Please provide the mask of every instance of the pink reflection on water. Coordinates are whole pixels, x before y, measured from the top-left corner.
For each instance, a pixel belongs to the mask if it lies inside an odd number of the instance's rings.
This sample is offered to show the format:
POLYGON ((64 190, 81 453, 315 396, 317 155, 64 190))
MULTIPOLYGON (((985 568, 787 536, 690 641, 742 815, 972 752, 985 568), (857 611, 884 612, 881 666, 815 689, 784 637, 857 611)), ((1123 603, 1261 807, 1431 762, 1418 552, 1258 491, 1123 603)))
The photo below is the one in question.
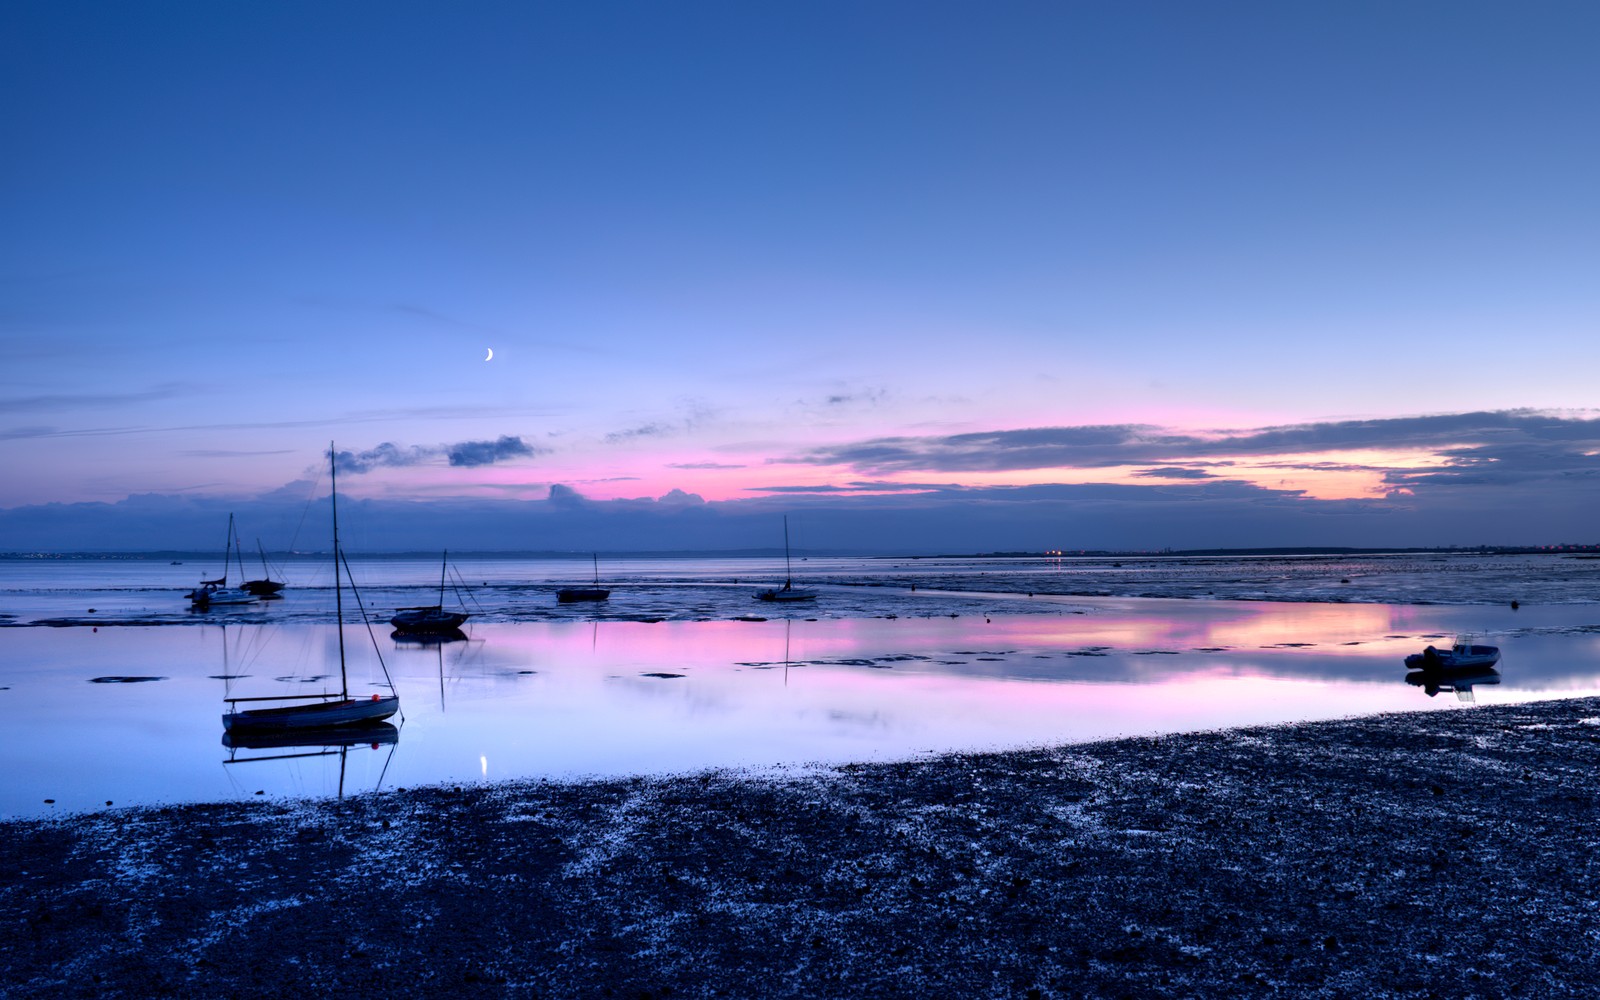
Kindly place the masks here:
MULTIPOLYGON (((957 618, 492 624, 473 627, 471 641, 404 649, 379 638, 402 699, 403 726, 393 754, 349 754, 350 788, 545 776, 602 775, 895 758, 946 750, 1012 747, 1401 710, 1463 708, 1404 684, 1401 658, 1425 635, 1477 629, 1503 645, 1505 682, 1478 699, 1489 704, 1593 692, 1600 647, 1588 608, 1510 609, 1104 600, 1085 613, 957 618)), ((296 685, 279 677, 337 675, 337 635, 330 625, 253 626, 9 630, 0 669, 0 813, 29 814, 47 797, 84 809, 100 802, 192 801, 245 796, 328 794, 345 775, 330 759, 225 768, 219 738, 225 671, 237 695, 274 694, 296 685), (91 684, 102 674, 151 675, 164 680, 133 684, 91 684)), ((349 650, 353 677, 370 678, 376 664, 370 644, 358 633, 349 650)))

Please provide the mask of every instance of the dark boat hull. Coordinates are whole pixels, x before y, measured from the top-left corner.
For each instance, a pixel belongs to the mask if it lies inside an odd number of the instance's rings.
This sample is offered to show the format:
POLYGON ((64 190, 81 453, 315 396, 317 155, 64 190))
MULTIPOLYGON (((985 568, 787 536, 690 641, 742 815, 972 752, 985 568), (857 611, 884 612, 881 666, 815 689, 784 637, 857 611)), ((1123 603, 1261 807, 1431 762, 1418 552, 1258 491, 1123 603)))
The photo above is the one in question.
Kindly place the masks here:
POLYGON ((429 609, 403 609, 390 619, 391 626, 399 632, 417 634, 440 634, 458 630, 470 616, 465 613, 445 612, 437 608, 429 609))
POLYGON ((594 602, 604 601, 609 598, 610 590, 601 588, 564 588, 557 591, 558 603, 594 602))
POLYGON ((397 630, 391 633, 390 638, 397 643, 401 643, 409 645, 435 645, 467 640, 468 636, 461 629, 447 629, 433 632, 408 632, 397 630))
POLYGON ((249 581, 241 584, 241 589, 259 596, 276 594, 283 590, 285 583, 277 581, 265 580, 249 581))

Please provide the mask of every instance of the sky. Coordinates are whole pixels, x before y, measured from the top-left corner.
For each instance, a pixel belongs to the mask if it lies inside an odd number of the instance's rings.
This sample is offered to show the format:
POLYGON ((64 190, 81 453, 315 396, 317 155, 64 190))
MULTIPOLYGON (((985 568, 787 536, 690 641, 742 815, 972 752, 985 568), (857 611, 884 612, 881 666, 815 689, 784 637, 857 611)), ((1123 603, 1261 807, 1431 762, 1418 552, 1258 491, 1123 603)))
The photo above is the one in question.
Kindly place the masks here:
POLYGON ((23 0, 0 8, 0 469, 0 551, 214 547, 229 512, 278 549, 327 491, 327 447, 341 453, 340 484, 381 548, 717 549, 779 544, 784 513, 816 549, 913 552, 1242 546, 1547 544, 1600 541, 1600 128, 1600 8, 1588 2, 516 3, 93 3, 23 0))

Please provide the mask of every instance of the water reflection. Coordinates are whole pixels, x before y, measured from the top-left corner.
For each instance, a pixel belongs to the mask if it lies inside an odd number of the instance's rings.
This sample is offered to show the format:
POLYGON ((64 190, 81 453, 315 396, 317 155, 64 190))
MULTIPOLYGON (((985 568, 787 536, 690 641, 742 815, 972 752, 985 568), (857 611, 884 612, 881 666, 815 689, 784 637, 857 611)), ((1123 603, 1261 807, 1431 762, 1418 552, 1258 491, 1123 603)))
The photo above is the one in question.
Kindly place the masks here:
POLYGON ((1480 669, 1462 670, 1417 670, 1409 672, 1405 678, 1407 683, 1422 688, 1429 697, 1437 696, 1441 692, 1454 692, 1458 700, 1464 702, 1475 702, 1474 687, 1500 684, 1501 676, 1495 669, 1480 669))
POLYGON ((222 737, 222 745, 231 751, 299 748, 309 750, 314 747, 316 752, 260 757, 238 758, 230 755, 230 762, 236 763, 247 760, 280 759, 302 756, 318 756, 341 749, 365 744, 374 748, 397 744, 400 730, 392 724, 384 722, 360 726, 328 727, 312 730, 288 731, 225 731, 222 737))
MULTIPOLYGON (((241 796, 328 796, 388 780, 405 786, 518 777, 617 775, 707 768, 885 759, 955 749, 998 748, 1425 708, 1455 710, 1456 699, 1417 699, 1411 687, 1476 695, 1505 702, 1600 691, 1600 631, 1591 608, 1390 608, 1229 604, 1221 602, 1107 601, 1096 614, 833 620, 475 623, 470 638, 394 644, 394 683, 405 699, 408 753, 395 755, 387 727, 330 740, 327 734, 227 745, 230 759, 277 759, 254 767, 218 767, 216 702, 222 680, 270 693, 279 676, 290 692, 338 668, 337 629, 331 625, 5 629, 6 655, 0 658, 0 817, 96 808, 103 802, 210 801, 241 796), (1493 635, 1517 666, 1512 676, 1423 677, 1415 684, 1397 684, 1399 659, 1437 637, 1472 630, 1493 635), (86 683, 111 675, 165 677, 159 683, 86 683)), ((380 674, 375 649, 360 641, 347 650, 354 676, 380 674)))
POLYGON ((399 738, 399 729, 388 722, 367 725, 295 731, 225 731, 221 743, 230 752, 223 765, 230 765, 338 757, 339 765, 336 795, 341 798, 345 793, 347 758, 352 749, 364 746, 375 752, 387 746, 387 753, 375 785, 367 791, 377 791, 381 788, 399 738), (240 750, 257 751, 281 750, 286 752, 239 756, 240 750))
POLYGON ((391 633, 390 638, 399 646, 432 646, 467 640, 469 636, 459 628, 452 628, 434 632, 412 632, 396 630, 391 633))

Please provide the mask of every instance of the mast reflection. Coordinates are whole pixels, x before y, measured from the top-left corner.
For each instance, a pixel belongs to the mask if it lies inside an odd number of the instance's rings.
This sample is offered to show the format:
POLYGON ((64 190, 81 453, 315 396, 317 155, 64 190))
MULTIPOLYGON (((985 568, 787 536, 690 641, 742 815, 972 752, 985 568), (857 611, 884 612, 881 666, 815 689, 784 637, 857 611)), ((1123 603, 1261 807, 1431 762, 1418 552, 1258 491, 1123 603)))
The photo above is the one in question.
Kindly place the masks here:
POLYGON ((224 765, 338 756, 339 762, 338 797, 342 798, 345 791, 345 767, 348 755, 352 749, 367 745, 373 752, 386 745, 390 749, 373 791, 380 790, 399 738, 400 730, 388 722, 356 726, 319 728, 315 730, 247 731, 227 730, 222 737, 222 745, 230 751, 224 765), (240 751, 280 750, 289 752, 239 756, 240 751))

